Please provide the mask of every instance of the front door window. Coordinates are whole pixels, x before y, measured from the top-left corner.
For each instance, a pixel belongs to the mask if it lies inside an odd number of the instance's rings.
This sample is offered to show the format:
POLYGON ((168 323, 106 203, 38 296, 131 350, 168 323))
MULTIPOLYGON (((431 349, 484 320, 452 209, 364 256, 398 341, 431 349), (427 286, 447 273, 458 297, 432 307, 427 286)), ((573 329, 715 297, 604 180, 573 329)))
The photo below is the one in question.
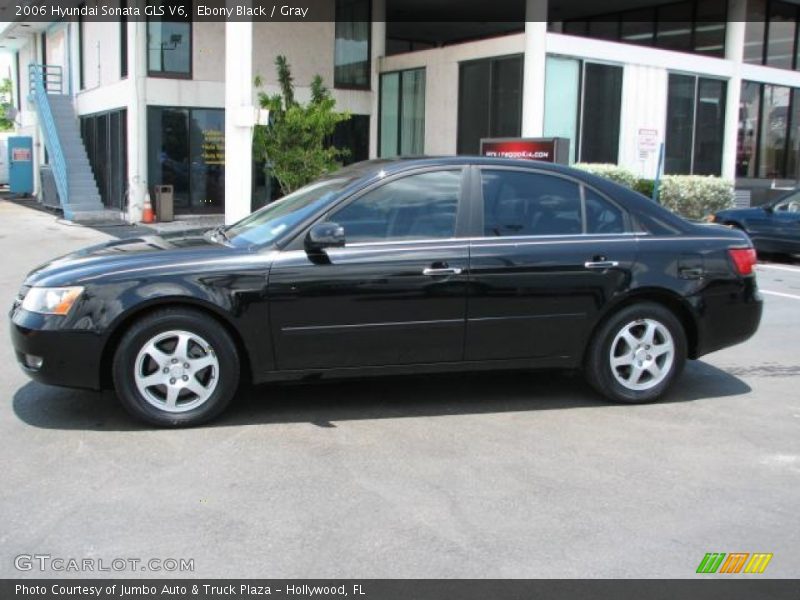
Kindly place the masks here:
POLYGON ((449 238, 455 236, 456 218, 461 177, 461 170, 450 170, 423 173, 394 180, 361 196, 333 214, 329 219, 344 227, 347 243, 403 240, 449 238))

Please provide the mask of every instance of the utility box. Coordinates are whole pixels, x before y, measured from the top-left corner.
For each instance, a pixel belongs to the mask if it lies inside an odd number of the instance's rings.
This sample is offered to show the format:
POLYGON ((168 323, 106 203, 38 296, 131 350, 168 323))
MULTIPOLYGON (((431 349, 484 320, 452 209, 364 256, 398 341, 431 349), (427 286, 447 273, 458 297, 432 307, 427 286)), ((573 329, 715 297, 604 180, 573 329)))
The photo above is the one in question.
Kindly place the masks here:
POLYGON ((11 193, 25 195, 29 195, 33 193, 33 149, 32 138, 27 136, 13 136, 8 138, 9 189, 11 193))
POLYGON ((171 185, 157 185, 155 188, 155 195, 157 218, 159 222, 170 222, 174 220, 174 187, 171 185))

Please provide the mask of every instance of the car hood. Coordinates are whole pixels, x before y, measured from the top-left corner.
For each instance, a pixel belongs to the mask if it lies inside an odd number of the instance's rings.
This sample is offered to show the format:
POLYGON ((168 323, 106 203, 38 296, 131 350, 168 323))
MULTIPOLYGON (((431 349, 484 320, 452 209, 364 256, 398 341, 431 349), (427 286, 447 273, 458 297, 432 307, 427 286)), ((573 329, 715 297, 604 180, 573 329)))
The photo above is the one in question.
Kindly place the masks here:
POLYGON ((212 241, 208 236, 199 235, 145 236, 109 242, 85 248, 50 261, 34 269, 27 277, 25 285, 47 286, 80 285, 104 275, 124 278, 127 273, 137 277, 149 271, 154 273, 166 269, 180 271, 188 267, 196 269, 228 259, 244 251, 212 241))

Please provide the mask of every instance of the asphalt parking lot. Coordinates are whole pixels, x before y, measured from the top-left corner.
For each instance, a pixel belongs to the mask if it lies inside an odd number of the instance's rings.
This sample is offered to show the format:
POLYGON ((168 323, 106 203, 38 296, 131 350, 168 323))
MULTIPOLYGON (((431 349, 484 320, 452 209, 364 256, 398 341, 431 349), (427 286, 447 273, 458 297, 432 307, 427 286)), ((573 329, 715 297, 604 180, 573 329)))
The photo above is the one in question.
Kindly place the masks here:
MULTIPOLYGON (((800 266, 766 263, 757 274, 767 303, 761 329, 748 343, 692 362, 665 402, 644 406, 618 406, 601 403, 578 376, 567 373, 468 374, 256 387, 211 427, 177 431, 154 430, 133 423, 112 395, 50 388, 29 381, 15 364, 5 318, 0 326, 0 446, 0 577, 26 576, 13 565, 20 553, 69 558, 194 559, 194 577, 446 577, 691 577, 706 552, 773 552, 765 577, 797 577, 800 545, 797 511, 800 501, 800 266)), ((27 272, 46 259, 110 237, 108 233, 58 223, 52 216, 0 200, 0 298, 8 306, 27 272)))

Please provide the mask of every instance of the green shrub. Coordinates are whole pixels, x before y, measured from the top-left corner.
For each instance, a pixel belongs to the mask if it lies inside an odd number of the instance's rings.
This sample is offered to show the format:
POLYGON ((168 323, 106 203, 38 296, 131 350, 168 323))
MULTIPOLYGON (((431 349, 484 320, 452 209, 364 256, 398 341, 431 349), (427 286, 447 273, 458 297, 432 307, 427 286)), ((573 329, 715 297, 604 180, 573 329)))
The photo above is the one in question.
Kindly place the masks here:
POLYGON ((659 201, 663 206, 688 219, 698 220, 702 219, 708 215, 733 206, 734 202, 734 187, 732 183, 719 177, 707 176, 677 175, 667 175, 662 178, 659 189, 659 201))
POLYGON ((632 171, 614 164, 590 163, 576 163, 574 167, 604 178, 608 179, 626 187, 633 189, 637 181, 637 177, 632 171))
POLYGON ((649 198, 652 198, 653 191, 654 185, 654 180, 650 179, 641 178, 636 181, 636 183, 633 189, 649 198))
MULTIPOLYGON (((664 175, 659 183, 659 201, 663 206, 688 219, 699 220, 715 212, 734 206, 734 188, 732 183, 717 177, 709 176, 677 175, 664 175)), ((650 179, 639 178, 626 168, 611 164, 577 163, 574 167, 623 185, 651 198, 653 193, 654 181, 650 179)))

